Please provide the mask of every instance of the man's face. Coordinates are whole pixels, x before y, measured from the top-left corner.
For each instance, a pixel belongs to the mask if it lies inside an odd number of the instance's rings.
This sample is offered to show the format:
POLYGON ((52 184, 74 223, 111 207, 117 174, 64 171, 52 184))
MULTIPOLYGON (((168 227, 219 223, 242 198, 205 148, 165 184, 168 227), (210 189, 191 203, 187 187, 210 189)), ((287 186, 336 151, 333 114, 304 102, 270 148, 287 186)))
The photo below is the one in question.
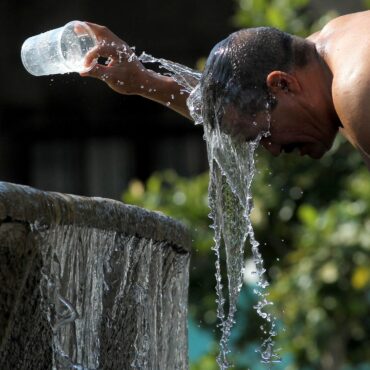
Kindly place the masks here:
POLYGON ((315 159, 320 159, 331 146, 335 135, 327 135, 320 131, 316 126, 312 124, 312 118, 304 111, 296 107, 287 107, 279 103, 272 113, 261 112, 251 117, 249 115, 243 114, 234 107, 230 105, 225 111, 222 122, 222 129, 239 140, 248 141, 256 139, 262 133, 261 143, 272 155, 279 156, 282 152, 289 153, 297 149, 301 156, 307 155, 315 159))

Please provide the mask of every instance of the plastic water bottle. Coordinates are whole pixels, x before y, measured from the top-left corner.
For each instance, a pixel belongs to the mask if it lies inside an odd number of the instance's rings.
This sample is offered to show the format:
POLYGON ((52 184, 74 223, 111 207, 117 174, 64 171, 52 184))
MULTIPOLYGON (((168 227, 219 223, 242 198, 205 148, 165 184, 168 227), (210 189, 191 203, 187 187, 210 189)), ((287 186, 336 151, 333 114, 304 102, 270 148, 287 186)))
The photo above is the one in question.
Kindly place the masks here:
POLYGON ((96 37, 90 28, 86 23, 78 21, 72 21, 64 26, 29 38, 22 44, 21 55, 22 62, 26 70, 31 74, 37 76, 56 74, 62 74, 72 72, 83 72, 93 67, 91 66, 87 68, 84 64, 85 57, 88 51, 94 47, 97 43, 96 37))

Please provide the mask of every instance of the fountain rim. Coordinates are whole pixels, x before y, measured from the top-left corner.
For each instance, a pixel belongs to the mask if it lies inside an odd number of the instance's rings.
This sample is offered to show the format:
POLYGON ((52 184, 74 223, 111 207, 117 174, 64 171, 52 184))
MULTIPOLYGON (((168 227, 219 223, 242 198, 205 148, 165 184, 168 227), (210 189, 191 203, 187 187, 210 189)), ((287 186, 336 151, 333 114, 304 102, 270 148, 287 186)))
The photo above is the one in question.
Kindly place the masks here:
POLYGON ((36 223, 41 226, 75 225, 116 232, 153 240, 159 242, 165 241, 173 245, 179 251, 185 253, 191 253, 191 240, 189 230, 181 223, 159 212, 151 211, 137 206, 129 205, 116 200, 99 197, 89 197, 50 191, 45 191, 29 186, 0 181, 0 224, 9 220, 16 222, 36 223))

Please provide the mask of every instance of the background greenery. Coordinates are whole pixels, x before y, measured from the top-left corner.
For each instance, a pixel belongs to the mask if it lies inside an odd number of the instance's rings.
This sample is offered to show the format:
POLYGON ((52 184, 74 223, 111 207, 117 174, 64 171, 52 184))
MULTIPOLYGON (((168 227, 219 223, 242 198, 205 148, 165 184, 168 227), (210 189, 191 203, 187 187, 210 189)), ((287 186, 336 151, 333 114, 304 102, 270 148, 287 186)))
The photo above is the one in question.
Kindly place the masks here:
MULTIPOLYGON (((260 243, 271 283, 270 296, 281 323, 277 344, 282 350, 283 363, 273 368, 291 370, 311 370, 370 369, 370 174, 353 148, 338 137, 332 150, 320 161, 289 155, 272 158, 261 149, 257 155, 257 173, 254 183, 254 203, 253 220, 257 238, 260 243)), ((195 326, 212 334, 213 341, 206 352, 192 364, 192 370, 217 370, 215 359, 217 348, 214 265, 212 234, 209 225, 207 199, 208 173, 189 179, 180 177, 170 171, 155 174, 144 184, 134 180, 123 197, 126 202, 161 211, 186 223, 192 232, 194 251, 192 258, 190 280, 189 313, 195 326)), ((308 0, 238 0, 236 13, 233 21, 236 27, 270 25, 304 37, 318 29, 329 19, 337 15, 334 10, 317 19, 312 15, 308 0)), ((252 294, 253 282, 244 285, 240 300, 238 317, 232 340, 233 346, 232 357, 236 369, 264 369, 254 352, 259 342, 259 319, 252 307, 256 298, 252 294)), ((250 256, 247 245, 246 257, 250 256)))

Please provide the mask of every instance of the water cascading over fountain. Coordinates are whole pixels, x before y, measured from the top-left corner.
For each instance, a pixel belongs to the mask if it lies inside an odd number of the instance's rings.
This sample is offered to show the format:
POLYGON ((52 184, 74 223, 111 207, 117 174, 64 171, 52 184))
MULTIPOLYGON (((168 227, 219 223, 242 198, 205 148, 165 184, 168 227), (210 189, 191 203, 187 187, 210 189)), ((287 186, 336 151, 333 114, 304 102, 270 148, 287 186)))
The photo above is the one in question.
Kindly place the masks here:
POLYGON ((0 182, 0 369, 7 369, 116 369, 184 369, 188 368, 187 351, 187 304, 188 268, 190 255, 189 236, 183 226, 163 215, 102 198, 88 198, 40 191, 32 188, 0 182))

